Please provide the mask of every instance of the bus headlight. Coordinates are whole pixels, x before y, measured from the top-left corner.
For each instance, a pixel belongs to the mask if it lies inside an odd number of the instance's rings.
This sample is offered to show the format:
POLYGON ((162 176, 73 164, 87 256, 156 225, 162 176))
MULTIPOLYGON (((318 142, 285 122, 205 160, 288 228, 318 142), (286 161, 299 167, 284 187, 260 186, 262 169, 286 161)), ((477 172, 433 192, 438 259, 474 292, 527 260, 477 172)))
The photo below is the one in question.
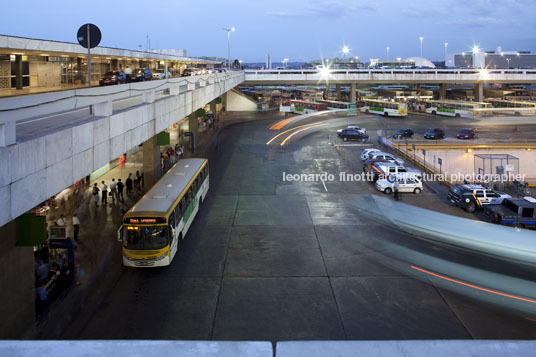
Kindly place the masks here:
POLYGON ((163 259, 167 257, 169 251, 165 251, 164 254, 159 257, 154 260, 157 260, 158 261, 163 259))

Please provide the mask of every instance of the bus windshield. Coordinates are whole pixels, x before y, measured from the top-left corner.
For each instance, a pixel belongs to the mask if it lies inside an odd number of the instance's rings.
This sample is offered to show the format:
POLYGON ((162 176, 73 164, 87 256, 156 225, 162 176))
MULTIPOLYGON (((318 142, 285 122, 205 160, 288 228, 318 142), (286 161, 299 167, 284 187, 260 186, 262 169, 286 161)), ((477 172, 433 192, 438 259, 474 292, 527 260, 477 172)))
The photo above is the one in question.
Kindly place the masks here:
POLYGON ((167 226, 129 226, 124 228, 124 235, 123 244, 126 249, 137 250, 152 250, 161 249, 168 245, 168 231, 167 226))

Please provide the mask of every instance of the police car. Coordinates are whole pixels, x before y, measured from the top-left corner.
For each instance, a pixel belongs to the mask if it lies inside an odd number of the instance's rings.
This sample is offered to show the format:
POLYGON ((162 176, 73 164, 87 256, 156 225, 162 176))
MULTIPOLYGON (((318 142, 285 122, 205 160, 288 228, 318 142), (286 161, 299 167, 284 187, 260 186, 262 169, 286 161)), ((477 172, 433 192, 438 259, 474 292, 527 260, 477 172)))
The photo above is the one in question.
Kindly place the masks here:
POLYGON ((501 204, 505 198, 511 198, 511 196, 507 194, 488 189, 480 185, 468 184, 463 185, 456 185, 451 187, 448 193, 448 198, 450 202, 459 207, 463 208, 468 212, 472 213, 478 208, 482 208, 487 205, 494 204, 501 204))

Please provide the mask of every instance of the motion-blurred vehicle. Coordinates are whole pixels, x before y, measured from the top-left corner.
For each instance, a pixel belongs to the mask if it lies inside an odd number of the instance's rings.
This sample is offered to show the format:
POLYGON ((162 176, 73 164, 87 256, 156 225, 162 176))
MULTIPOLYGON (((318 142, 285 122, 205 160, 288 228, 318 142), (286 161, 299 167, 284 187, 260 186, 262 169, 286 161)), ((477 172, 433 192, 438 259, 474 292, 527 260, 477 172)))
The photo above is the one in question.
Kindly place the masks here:
POLYGON ((424 135, 424 137, 425 139, 436 140, 445 138, 445 134, 443 129, 439 128, 430 128, 424 135))
POLYGON ((461 129, 461 130, 457 132, 457 138, 460 139, 473 139, 475 138, 475 134, 474 130, 470 129, 461 129))
POLYGON ((126 83, 127 79, 127 77, 125 73, 121 71, 112 71, 105 73, 99 80, 99 84, 100 86, 111 85, 122 84, 126 83))
POLYGON ((406 129, 400 129, 394 132, 392 135, 393 138, 412 137, 414 134, 413 130, 412 130, 408 128, 406 129))
POLYGON ((447 196, 450 202, 455 205, 464 209, 468 212, 472 213, 478 208, 483 208, 487 205, 497 205, 502 203, 504 199, 511 198, 511 196, 505 193, 488 189, 481 185, 467 184, 463 185, 455 185, 450 188, 447 196))

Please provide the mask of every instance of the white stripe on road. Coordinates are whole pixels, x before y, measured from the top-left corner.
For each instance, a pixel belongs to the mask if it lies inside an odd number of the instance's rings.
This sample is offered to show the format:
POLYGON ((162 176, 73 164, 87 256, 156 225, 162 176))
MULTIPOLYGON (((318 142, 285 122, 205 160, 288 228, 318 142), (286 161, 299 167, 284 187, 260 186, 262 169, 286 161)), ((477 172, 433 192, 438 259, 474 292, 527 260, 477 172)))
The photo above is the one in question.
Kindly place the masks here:
POLYGON ((326 185, 324 181, 325 180, 321 180, 322 183, 326 192, 328 192, 326 185))

